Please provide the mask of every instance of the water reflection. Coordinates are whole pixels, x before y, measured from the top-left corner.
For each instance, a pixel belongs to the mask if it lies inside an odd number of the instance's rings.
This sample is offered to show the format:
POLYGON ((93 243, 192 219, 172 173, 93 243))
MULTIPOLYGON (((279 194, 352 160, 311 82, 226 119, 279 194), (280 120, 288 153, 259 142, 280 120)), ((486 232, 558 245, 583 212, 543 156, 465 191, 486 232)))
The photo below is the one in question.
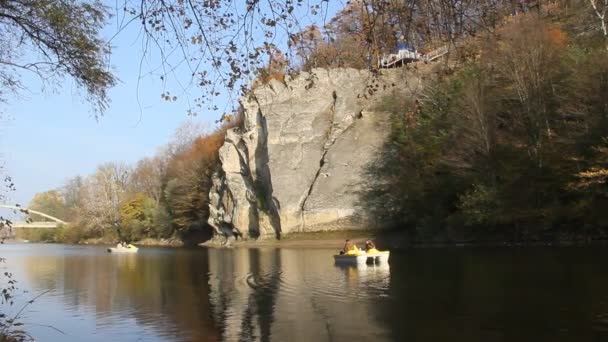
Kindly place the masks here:
POLYGON ((211 301, 216 322, 224 322, 222 334, 223 340, 255 340, 268 341, 272 339, 296 341, 301 340, 343 340, 349 338, 370 338, 387 335, 386 329, 374 319, 373 305, 377 296, 387 296, 391 269, 387 266, 339 267, 333 265, 332 251, 314 251, 279 249, 219 249, 209 251, 211 301))
POLYGON ((238 249, 209 250, 209 282, 211 290, 210 299, 213 308, 215 320, 224 323, 223 336, 224 340, 252 340, 257 337, 268 342, 271 333, 270 328, 273 322, 275 301, 281 277, 280 256, 278 250, 238 249))
POLYGON ((384 264, 372 265, 336 265, 335 267, 344 272, 344 286, 353 291, 359 291, 357 298, 384 298, 388 297, 388 291, 390 284, 390 266, 385 263, 384 264))
MULTIPOLYGON (((30 320, 41 322, 66 332, 68 340, 96 340, 96 336, 101 341, 112 335, 120 336, 120 340, 136 340, 219 341, 219 333, 211 316, 208 298, 209 285, 206 278, 207 271, 205 262, 193 263, 193 259, 205 259, 206 250, 194 252, 153 250, 132 255, 110 255, 101 251, 97 253, 79 253, 63 255, 59 253, 50 254, 35 252, 20 260, 32 294, 47 288, 53 290, 34 305, 38 310, 29 315, 30 320)), ((65 341, 67 337, 51 333, 47 330, 34 327, 34 335, 43 336, 45 341, 65 341)))

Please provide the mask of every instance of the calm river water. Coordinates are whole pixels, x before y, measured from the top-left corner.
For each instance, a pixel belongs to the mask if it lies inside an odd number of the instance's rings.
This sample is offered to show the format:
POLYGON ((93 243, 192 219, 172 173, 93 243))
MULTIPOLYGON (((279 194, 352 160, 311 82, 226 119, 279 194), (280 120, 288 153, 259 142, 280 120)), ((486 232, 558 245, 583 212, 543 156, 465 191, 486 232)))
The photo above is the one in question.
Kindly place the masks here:
MULTIPOLYGON (((362 341, 608 341, 608 247, 462 248, 417 249, 392 253, 390 267, 338 267, 333 264, 331 249, 244 248, 230 249, 177 249, 143 248, 136 255, 109 255, 103 247, 32 244, 6 244, 0 246, 1 256, 8 260, 2 267, 13 272, 19 283, 17 302, 22 302, 45 290, 50 290, 26 309, 21 320, 27 329, 40 341, 362 341)), ((17 303, 12 307, 3 306, 2 311, 14 313, 18 307, 17 303)))

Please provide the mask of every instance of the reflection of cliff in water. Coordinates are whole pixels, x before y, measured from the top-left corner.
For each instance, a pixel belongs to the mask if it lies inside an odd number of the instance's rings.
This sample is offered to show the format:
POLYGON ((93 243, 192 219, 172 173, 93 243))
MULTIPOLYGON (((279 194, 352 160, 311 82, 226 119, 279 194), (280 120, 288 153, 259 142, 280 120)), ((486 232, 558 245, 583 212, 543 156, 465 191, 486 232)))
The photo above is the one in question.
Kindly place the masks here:
POLYGON ((280 264, 280 254, 278 250, 272 249, 265 250, 251 249, 219 250, 211 249, 209 253, 209 281, 211 289, 210 300, 213 306, 215 321, 224 323, 223 334, 223 340, 250 340, 259 339, 266 341, 270 339, 270 328, 273 324, 275 303, 281 275, 280 264))
POLYGON ((96 326, 120 324, 126 314, 136 320, 137 324, 155 331, 158 335, 170 337, 174 340, 195 340, 214 341, 219 340, 218 333, 210 313, 208 293, 206 250, 200 250, 195 253, 186 251, 172 250, 148 255, 109 255, 105 254, 91 255, 58 255, 51 257, 40 255, 28 256, 24 261, 28 279, 35 290, 52 289, 56 296, 61 298, 68 311, 79 311, 94 312, 96 326))
POLYGON ((211 299, 215 320, 223 325, 222 340, 252 340, 303 341, 321 341, 354 339, 367 340, 375 338, 386 339, 388 333, 386 327, 374 319, 375 311, 371 310, 373 305, 388 292, 390 273, 388 266, 366 266, 359 268, 343 268, 334 266, 330 251, 275 249, 215 249, 209 251, 211 299))

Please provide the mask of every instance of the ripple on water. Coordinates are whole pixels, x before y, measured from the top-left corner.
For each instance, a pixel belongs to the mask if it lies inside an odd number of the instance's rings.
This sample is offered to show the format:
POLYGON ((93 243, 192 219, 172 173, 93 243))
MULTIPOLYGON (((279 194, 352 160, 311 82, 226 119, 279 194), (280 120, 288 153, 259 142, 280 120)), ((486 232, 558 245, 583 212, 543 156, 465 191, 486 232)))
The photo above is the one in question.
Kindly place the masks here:
POLYGON ((332 271, 315 273, 311 273, 303 276, 303 279, 294 280, 281 278, 280 283, 280 291, 288 296, 298 296, 306 294, 311 294, 322 297, 326 300, 337 302, 348 302, 354 299, 370 299, 388 296, 388 292, 390 283, 390 270, 388 266, 366 266, 362 267, 344 267, 336 266, 332 271))

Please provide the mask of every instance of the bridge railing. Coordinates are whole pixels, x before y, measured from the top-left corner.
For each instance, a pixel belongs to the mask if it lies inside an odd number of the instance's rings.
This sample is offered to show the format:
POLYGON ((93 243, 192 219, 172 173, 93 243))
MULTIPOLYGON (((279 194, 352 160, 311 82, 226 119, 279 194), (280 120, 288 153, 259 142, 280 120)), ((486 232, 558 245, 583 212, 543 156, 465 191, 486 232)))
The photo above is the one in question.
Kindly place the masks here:
POLYGON ((15 222, 10 226, 14 229, 18 228, 21 229, 25 228, 26 229, 34 228, 47 229, 52 229, 56 228, 62 224, 55 222, 15 222))
POLYGON ((0 204, 0 208, 11 209, 17 211, 19 211, 26 214, 30 214, 30 213, 42 216, 58 223, 65 224, 67 224, 67 222, 53 216, 34 210, 18 206, 10 205, 0 204))
POLYGON ((449 51, 448 47, 447 46, 443 46, 430 52, 424 55, 424 57, 425 61, 429 62, 434 60, 448 53, 449 51))

